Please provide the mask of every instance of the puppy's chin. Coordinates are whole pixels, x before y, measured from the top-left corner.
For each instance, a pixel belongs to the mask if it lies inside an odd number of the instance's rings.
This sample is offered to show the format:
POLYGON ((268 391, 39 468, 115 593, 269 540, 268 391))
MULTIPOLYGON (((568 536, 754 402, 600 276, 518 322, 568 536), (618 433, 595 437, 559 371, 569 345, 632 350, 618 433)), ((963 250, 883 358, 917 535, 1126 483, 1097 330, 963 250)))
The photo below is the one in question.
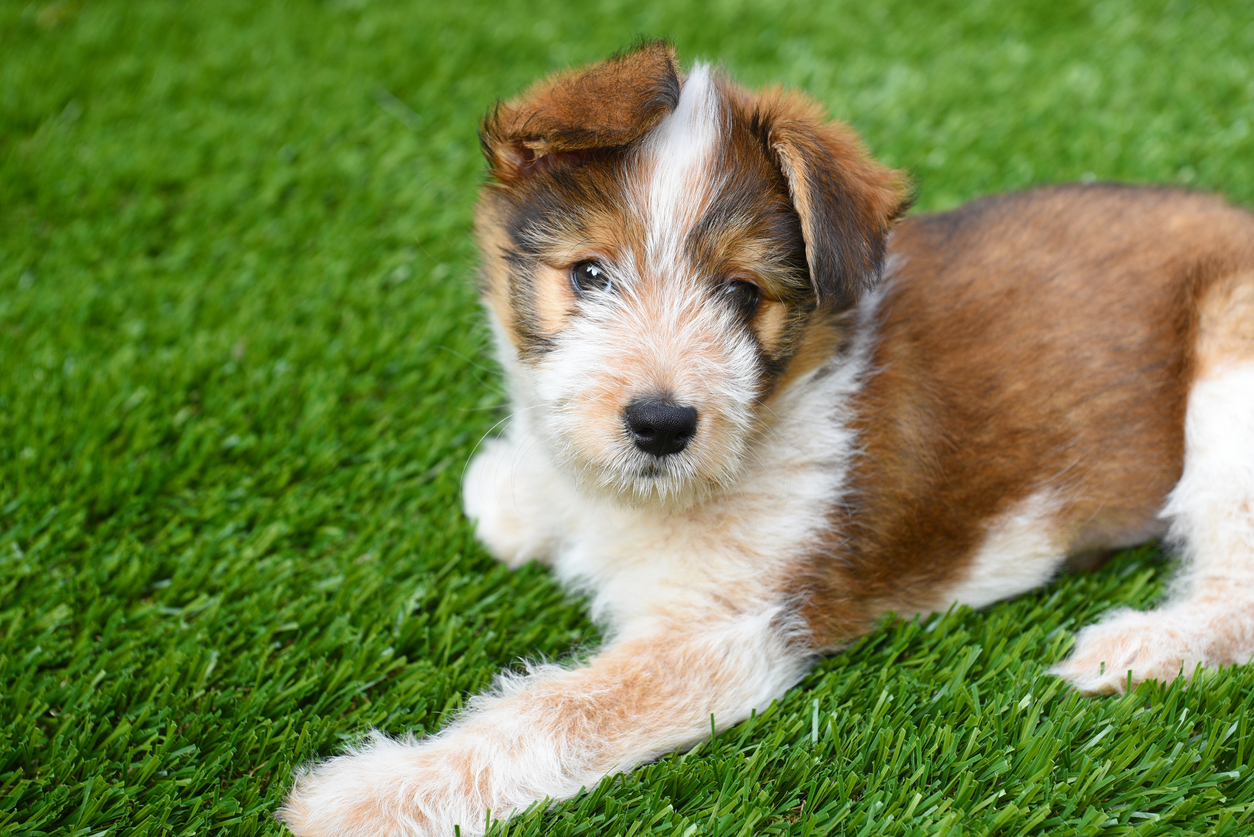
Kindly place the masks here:
POLYGON ((682 452, 659 458, 633 450, 620 450, 608 461, 583 458, 568 447, 568 456, 560 457, 574 475, 581 490, 591 495, 605 498, 625 507, 677 511, 683 511, 720 493, 734 482, 739 472, 739 457, 718 457, 721 461, 713 463, 695 453, 682 452))

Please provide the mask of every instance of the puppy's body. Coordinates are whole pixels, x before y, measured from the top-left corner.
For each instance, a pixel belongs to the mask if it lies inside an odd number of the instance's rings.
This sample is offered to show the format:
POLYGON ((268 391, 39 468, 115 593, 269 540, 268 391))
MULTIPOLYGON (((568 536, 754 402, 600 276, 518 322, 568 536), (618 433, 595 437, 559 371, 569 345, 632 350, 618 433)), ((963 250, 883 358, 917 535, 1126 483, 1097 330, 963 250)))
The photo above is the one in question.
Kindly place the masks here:
MULTIPOLYGON (((1254 257, 1254 218, 1213 198, 1165 190, 1102 185, 1059 187, 986 199, 948 213, 905 220, 894 229, 871 373, 854 403, 861 456, 849 484, 854 503, 840 510, 841 552, 854 567, 837 585, 871 606, 870 619, 884 608, 907 614, 945 608, 954 600, 978 607, 1026 591, 1051 578, 1067 557, 1141 543, 1166 531, 1158 512, 1181 473, 1187 393, 1197 374, 1198 303, 1211 296, 1213 283, 1250 282, 1232 270, 1254 257)), ((1254 314, 1248 307, 1225 314, 1235 320, 1254 314)))
POLYGON ((954 212, 894 222, 903 204, 902 180, 868 159, 846 128, 823 124, 811 104, 776 92, 753 96, 700 68, 681 81, 666 47, 657 44, 545 84, 485 121, 484 144, 497 184, 486 187, 477 224, 484 253, 484 286, 515 411, 505 436, 487 442, 467 473, 466 507, 486 545, 506 563, 547 560, 569 587, 590 593, 594 616, 606 626, 607 647, 585 664, 509 677, 440 735, 418 742, 377 739, 302 776, 281 815, 301 834, 465 834, 542 798, 564 799, 605 776, 699 739, 768 705, 802 675, 814 657, 866 631, 883 613, 918 614, 962 602, 979 607, 1043 584, 1069 559, 1168 534, 1191 560, 1174 602, 1150 614, 1123 612, 1083 632, 1059 673, 1087 692, 1115 691, 1141 679, 1187 676, 1197 664, 1246 663, 1254 653, 1254 218, 1209 196, 1112 186, 1064 187, 983 200, 954 212))

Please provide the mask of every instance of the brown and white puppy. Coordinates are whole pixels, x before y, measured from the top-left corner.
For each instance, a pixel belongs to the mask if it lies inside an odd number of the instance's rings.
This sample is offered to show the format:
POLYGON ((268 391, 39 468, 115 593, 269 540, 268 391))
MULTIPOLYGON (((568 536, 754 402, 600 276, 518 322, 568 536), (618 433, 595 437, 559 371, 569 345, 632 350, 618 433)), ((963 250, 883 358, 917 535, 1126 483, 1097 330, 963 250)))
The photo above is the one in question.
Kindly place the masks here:
POLYGON ((1086 693, 1114 692, 1145 679, 1187 677, 1197 666, 1248 662, 1254 654, 1254 217, 1215 198, 1162 189, 1078 185, 984 199, 952 212, 897 221, 906 203, 905 178, 871 160, 848 127, 827 122, 811 101, 776 90, 750 94, 703 65, 681 75, 668 45, 659 42, 547 81, 489 114, 481 129, 492 180, 483 190, 477 221, 483 259, 482 289, 513 402, 508 431, 485 445, 468 472, 464 500, 482 541, 507 564, 544 560, 570 588, 587 593, 608 641, 588 662, 508 675, 441 733, 420 740, 377 738, 300 775, 281 815, 299 835, 469 834, 538 800, 568 798, 606 776, 704 738, 778 699, 820 655, 867 631, 883 613, 919 614, 960 602, 980 607, 1044 584, 1071 558, 1166 536, 1188 561, 1171 601, 1153 612, 1120 611, 1079 633, 1074 654, 1054 670, 1086 693))

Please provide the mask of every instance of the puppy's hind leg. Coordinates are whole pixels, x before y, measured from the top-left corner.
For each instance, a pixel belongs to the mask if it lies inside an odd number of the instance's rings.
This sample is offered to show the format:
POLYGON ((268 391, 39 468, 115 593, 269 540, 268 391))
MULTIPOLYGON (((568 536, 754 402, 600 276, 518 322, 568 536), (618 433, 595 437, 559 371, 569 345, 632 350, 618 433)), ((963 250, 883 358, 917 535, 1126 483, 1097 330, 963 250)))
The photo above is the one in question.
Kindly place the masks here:
POLYGON ((1167 682, 1178 676, 1189 677, 1198 666, 1244 664, 1254 660, 1254 274, 1241 274, 1212 288, 1200 305, 1195 359, 1197 375, 1189 397, 1185 429, 1184 471, 1161 515, 1170 521, 1169 537, 1184 563, 1169 603, 1152 612, 1120 611, 1078 633, 1075 652, 1054 670, 1085 693, 1115 693, 1149 678, 1167 682))

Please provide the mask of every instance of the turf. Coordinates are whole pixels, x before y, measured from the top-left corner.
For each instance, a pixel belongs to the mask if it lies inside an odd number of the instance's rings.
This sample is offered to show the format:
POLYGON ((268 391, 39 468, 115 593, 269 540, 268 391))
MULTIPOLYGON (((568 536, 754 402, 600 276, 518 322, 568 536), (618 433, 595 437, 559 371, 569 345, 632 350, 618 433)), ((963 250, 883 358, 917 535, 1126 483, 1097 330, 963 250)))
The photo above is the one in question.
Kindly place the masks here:
MULTIPOLYGON (((780 81, 808 90, 861 130, 882 160, 914 171, 923 211, 1031 183, 1101 178, 1213 188, 1254 206, 1254 15, 1247 2, 777 2, 730 0, 711 6, 561 0, 547 4, 328 2, 186 4, 106 0, 0 5, 0 835, 281 834, 272 815, 296 766, 368 731, 434 730, 502 666, 595 643, 598 632, 540 568, 508 573, 478 548, 458 510, 459 479, 474 446, 500 416, 502 400, 473 297, 472 202, 482 176, 474 125, 493 100, 556 68, 598 58, 643 34, 672 36, 684 58, 719 58, 750 84, 780 81)), ((686 754, 675 754, 552 809, 535 808, 497 834, 1239 834, 1254 831, 1254 667, 1203 674, 1194 689, 1148 685, 1121 699, 1079 700, 1044 672, 1068 650, 1075 629, 1112 605, 1146 606, 1161 595, 1168 570, 1150 546, 1007 604, 890 625, 828 661, 770 710, 686 754)))

